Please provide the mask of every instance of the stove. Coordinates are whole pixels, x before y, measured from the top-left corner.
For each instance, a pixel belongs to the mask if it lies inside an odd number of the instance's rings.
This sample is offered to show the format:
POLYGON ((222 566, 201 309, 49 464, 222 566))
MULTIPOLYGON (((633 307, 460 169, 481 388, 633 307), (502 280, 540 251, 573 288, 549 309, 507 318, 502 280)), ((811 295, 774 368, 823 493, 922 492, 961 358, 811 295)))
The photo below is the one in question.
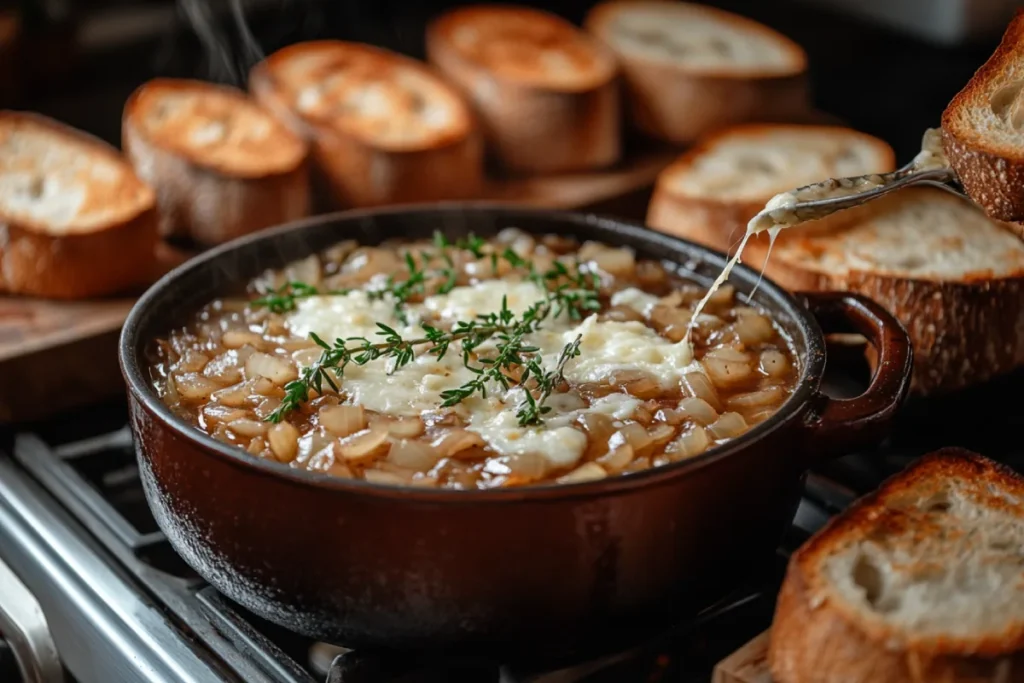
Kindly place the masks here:
MULTIPOLYGON (((0 443, 0 665, 0 681, 15 683, 221 682, 240 683, 415 683, 441 681, 483 683, 707 683, 715 664, 770 625, 775 599, 789 555, 831 517, 923 453, 949 444, 971 448, 1024 471, 1024 446, 1005 437, 1020 432, 1024 419, 1014 408, 1024 372, 953 397, 910 402, 890 438, 877 449, 837 459, 809 473, 800 505, 772 565, 720 602, 635 647, 558 671, 521 670, 513 664, 351 650, 309 640, 262 620, 219 594, 177 556, 151 516, 142 491, 124 401, 117 401, 26 428, 0 443)), ((834 396, 856 395, 865 386, 865 369, 842 366, 828 371, 825 391, 834 396)))

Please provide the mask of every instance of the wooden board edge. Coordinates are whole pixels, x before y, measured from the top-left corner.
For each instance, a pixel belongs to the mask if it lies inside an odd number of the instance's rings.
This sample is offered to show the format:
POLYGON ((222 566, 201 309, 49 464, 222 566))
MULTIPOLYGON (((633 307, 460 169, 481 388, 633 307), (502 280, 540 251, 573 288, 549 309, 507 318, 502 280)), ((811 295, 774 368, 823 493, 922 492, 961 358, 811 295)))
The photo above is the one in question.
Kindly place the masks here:
POLYGON ((721 661, 715 666, 711 683, 774 683, 768 668, 767 658, 770 635, 770 630, 766 630, 721 661))

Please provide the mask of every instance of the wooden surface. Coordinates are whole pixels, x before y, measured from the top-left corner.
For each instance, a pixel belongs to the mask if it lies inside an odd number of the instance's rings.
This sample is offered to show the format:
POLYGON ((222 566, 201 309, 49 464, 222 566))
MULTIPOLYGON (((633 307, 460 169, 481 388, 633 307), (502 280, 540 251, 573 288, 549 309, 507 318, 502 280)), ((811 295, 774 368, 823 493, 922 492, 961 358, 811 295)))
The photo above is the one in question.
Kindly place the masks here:
MULTIPOLYGON (((123 388, 116 357, 117 338, 123 321, 134 302, 133 298, 67 302, 0 296, 0 424, 37 419, 121 393, 123 388)), ((659 171, 674 159, 678 151, 639 149, 611 170, 548 177, 493 180, 483 198, 542 208, 569 209, 587 209, 642 220, 650 190, 659 171)), ((170 252, 163 255, 159 271, 164 271, 184 260, 182 252, 170 252)))
POLYGON ((773 683, 772 678, 768 669, 767 658, 769 638, 769 631, 765 631, 716 665, 711 683, 773 683))

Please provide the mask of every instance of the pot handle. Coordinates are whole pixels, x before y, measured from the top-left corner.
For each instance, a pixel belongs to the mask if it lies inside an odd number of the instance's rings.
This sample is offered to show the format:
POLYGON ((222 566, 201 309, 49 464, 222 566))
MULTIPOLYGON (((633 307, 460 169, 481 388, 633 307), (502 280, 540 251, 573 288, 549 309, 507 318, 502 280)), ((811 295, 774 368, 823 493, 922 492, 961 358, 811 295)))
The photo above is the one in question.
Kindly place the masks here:
POLYGON ((862 395, 848 399, 831 398, 817 392, 805 421, 805 428, 808 434, 808 452, 812 460, 821 460, 875 445, 885 437, 896 413, 908 393, 913 362, 912 346, 907 332, 899 321, 873 300, 858 294, 843 292, 811 292, 797 294, 825 332, 855 330, 869 339, 877 351, 878 362, 869 386, 862 395))

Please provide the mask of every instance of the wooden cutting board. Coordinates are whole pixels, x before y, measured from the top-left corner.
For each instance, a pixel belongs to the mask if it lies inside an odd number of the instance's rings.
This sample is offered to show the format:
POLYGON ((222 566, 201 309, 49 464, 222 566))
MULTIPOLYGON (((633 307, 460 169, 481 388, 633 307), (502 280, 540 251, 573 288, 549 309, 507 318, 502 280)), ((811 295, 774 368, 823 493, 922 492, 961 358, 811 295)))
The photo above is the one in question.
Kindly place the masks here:
POLYGON ((768 668, 767 658, 770 631, 765 631, 716 665, 711 683, 774 683, 768 668))
MULTIPOLYGON (((134 302, 133 298, 71 302, 49 301, 30 298, 0 296, 0 424, 40 419, 76 407, 121 394, 124 390, 116 357, 117 337, 127 314, 134 302)), ((637 149, 624 162, 611 170, 558 176, 494 180, 489 185, 483 199, 541 208, 592 210, 642 220, 649 194, 658 173, 678 155, 678 149, 637 149)), ((165 256, 162 271, 180 262, 188 255, 173 251, 165 256)))

